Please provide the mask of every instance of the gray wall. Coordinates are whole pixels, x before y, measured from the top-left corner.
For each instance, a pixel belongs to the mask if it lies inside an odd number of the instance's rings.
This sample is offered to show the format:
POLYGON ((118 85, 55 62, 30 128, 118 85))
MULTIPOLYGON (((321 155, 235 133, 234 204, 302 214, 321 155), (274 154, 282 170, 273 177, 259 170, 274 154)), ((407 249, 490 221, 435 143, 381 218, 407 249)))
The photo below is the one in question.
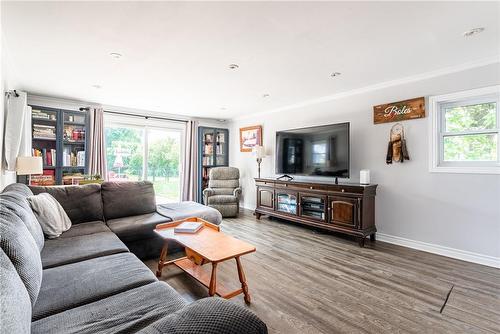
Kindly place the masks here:
POLYGON ((487 257, 497 262, 500 257, 500 175, 430 173, 428 168, 429 154, 429 117, 404 122, 406 136, 411 160, 402 164, 386 165, 385 158, 390 127, 395 123, 374 125, 372 107, 376 105, 415 97, 436 95, 499 84, 500 63, 495 64, 414 82, 372 91, 357 95, 282 111, 237 119, 232 122, 230 163, 241 170, 243 193, 242 206, 251 209, 255 208, 255 187, 253 178, 257 176, 257 167, 251 153, 239 153, 238 128, 246 126, 261 124, 263 128, 263 141, 268 155, 262 163, 262 176, 274 176, 274 162, 275 132, 279 130, 350 121, 351 125, 351 182, 359 182, 359 169, 370 169, 373 183, 379 184, 376 202, 376 222, 379 233, 386 235, 439 246, 487 257))

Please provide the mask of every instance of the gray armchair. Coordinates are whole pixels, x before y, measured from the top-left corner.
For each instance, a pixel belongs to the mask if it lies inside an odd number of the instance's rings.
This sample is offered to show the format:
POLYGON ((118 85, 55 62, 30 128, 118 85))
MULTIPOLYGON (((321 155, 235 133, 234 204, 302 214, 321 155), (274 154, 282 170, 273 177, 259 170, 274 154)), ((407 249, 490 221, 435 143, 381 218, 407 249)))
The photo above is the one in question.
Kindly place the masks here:
POLYGON ((239 202, 242 190, 239 185, 239 169, 232 167, 217 167, 210 169, 208 188, 204 189, 203 192, 204 204, 208 206, 216 209, 221 213, 223 217, 234 217, 238 215, 239 211, 239 202))

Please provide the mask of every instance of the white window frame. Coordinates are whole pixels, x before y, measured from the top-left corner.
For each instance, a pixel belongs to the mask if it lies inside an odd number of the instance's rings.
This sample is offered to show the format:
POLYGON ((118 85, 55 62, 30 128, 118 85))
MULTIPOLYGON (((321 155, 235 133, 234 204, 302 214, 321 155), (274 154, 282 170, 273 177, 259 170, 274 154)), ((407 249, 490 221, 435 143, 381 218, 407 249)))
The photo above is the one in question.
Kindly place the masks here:
POLYGON ((429 144, 429 168, 430 172, 453 173, 493 174, 500 174, 500 85, 496 85, 477 89, 430 97, 429 102, 430 139, 429 144), (474 104, 493 100, 497 102, 497 120, 496 128, 491 130, 487 130, 464 132, 464 134, 481 133, 497 133, 497 137, 499 142, 497 146, 497 162, 475 162, 471 161, 463 162, 459 162, 443 161, 443 139, 446 134, 445 131, 444 106, 450 106, 466 103, 474 104))
POLYGON ((143 158, 142 179, 147 181, 148 169, 148 164, 147 166, 149 152, 148 133, 148 129, 154 129, 179 132, 180 134, 180 142, 179 173, 180 182, 179 193, 179 200, 181 199, 182 189, 182 181, 184 168, 183 167, 183 159, 185 147, 185 127, 183 123, 173 121, 154 119, 125 115, 120 115, 108 114, 104 113, 104 127, 108 126, 126 127, 139 129, 144 131, 142 141, 143 139, 143 158))
POLYGON ((319 141, 313 141, 312 144, 312 164, 315 166, 319 166, 324 165, 326 161, 327 159, 327 154, 326 149, 327 141, 325 140, 321 140, 319 141), (324 145, 325 151, 325 153, 315 153, 314 150, 314 145, 318 143, 324 145), (323 156, 325 161, 325 162, 321 163, 319 163, 315 162, 315 156, 323 156))

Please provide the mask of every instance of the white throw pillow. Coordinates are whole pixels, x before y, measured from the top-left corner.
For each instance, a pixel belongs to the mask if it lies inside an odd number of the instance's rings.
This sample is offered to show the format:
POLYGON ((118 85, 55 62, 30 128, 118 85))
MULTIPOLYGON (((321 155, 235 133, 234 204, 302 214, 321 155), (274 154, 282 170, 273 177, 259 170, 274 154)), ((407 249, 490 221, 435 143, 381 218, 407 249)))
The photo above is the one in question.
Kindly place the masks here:
POLYGON ((43 193, 36 195, 27 197, 33 211, 39 222, 46 237, 50 239, 59 237, 64 232, 68 230, 71 226, 71 221, 61 205, 53 196, 47 193, 43 193))

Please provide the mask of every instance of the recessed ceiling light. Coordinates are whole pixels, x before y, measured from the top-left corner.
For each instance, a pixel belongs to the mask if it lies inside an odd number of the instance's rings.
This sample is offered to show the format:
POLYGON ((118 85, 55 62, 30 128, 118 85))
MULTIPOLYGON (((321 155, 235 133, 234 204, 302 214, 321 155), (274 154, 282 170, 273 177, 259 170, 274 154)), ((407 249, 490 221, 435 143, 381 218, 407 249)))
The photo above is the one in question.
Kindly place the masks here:
POLYGON ((228 109, 225 107, 220 107, 220 110, 224 111, 228 109))
POLYGON ((102 88, 102 86, 97 84, 95 84, 91 86, 94 87, 92 88, 98 89, 102 88))
POLYGON ((123 55, 119 53, 113 52, 109 54, 112 58, 116 59, 120 59, 123 55))
POLYGON ((270 97, 270 94, 266 93, 262 95, 263 98, 267 98, 270 97))
POLYGON ((230 68, 228 69, 235 70, 239 68, 239 65, 235 64, 230 64, 228 67, 230 68))
POLYGON ((486 29, 483 27, 477 27, 479 28, 474 28, 467 31, 463 33, 463 36, 466 37, 470 37, 474 35, 478 34, 484 31, 486 29))
POLYGON ((331 77, 336 77, 341 75, 341 73, 339 72, 333 72, 331 75, 331 77))

